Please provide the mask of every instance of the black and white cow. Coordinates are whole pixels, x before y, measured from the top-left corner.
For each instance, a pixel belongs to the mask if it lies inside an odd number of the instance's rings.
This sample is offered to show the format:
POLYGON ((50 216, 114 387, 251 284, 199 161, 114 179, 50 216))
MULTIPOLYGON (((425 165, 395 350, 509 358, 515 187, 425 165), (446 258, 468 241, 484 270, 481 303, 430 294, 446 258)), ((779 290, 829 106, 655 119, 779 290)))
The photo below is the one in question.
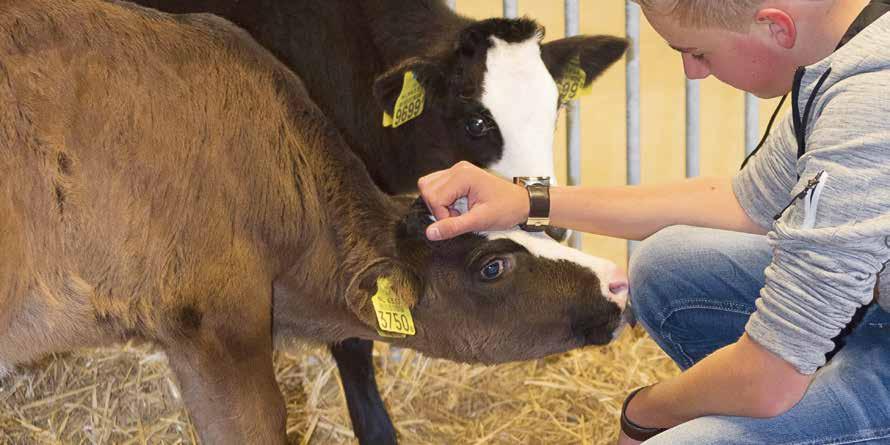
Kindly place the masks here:
POLYGON ((490 169, 503 176, 555 176, 552 146, 560 101, 559 85, 569 88, 587 86, 625 53, 626 40, 609 36, 579 36, 542 43, 544 31, 534 20, 494 18, 478 21, 453 13, 442 0, 136 0, 137 3, 170 12, 212 12, 240 25, 302 78, 312 98, 340 129, 352 150, 363 160, 376 184, 389 194, 415 191, 418 177, 465 160, 490 169), (383 112, 392 114, 407 71, 413 72, 426 92, 423 111, 417 118, 395 128, 382 126, 383 112), (580 85, 570 83, 580 72, 580 85))

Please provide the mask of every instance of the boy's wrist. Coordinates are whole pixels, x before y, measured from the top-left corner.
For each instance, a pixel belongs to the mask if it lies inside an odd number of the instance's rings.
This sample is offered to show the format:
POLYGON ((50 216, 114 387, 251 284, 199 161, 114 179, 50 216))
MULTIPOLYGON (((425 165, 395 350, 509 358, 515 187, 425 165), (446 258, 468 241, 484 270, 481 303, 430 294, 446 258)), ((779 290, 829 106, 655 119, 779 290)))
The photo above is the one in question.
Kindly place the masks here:
POLYGON ((655 427, 646 426, 645 419, 640 418, 646 416, 641 416, 639 400, 633 407, 638 409, 631 409, 631 402, 642 392, 650 389, 653 385, 639 388, 631 392, 626 398, 622 407, 620 420, 622 432, 629 438, 639 441, 645 441, 667 430, 667 428, 655 427))

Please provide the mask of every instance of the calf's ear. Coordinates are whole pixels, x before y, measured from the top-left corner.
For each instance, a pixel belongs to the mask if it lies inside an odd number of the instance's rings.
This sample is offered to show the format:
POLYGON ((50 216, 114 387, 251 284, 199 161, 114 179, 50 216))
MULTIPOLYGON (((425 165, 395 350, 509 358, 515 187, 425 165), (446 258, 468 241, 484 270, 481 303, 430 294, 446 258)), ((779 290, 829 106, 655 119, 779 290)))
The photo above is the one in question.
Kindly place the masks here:
POLYGON ((410 311, 417 303, 422 291, 422 282, 416 273, 407 265, 393 259, 383 258, 371 262, 360 270, 352 279, 346 291, 346 296, 347 305, 356 317, 369 326, 373 328, 379 329, 376 312, 371 298, 385 291, 387 298, 396 300, 401 306, 410 311))
POLYGON ((405 86, 405 74, 410 71, 425 92, 425 96, 428 100, 430 95, 442 90, 445 86, 443 68, 438 62, 429 59, 419 58, 409 58, 376 78, 373 87, 374 96, 380 106, 385 113, 392 114, 397 101, 405 86))
POLYGON ((628 41, 622 38, 604 35, 594 36, 585 36, 581 35, 555 40, 542 45, 542 58, 548 70, 554 79, 559 83, 567 76, 573 75, 572 69, 579 66, 586 76, 582 86, 586 87, 604 71, 623 56, 628 45, 628 41))

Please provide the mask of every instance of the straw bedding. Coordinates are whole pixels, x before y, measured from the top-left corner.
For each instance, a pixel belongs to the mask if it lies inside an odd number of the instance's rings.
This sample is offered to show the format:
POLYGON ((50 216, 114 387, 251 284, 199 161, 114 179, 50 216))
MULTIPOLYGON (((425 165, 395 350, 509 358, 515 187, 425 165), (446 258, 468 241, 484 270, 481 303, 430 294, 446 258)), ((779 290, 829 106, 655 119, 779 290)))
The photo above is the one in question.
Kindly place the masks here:
MULTIPOLYGON (((607 347, 593 347, 535 361, 488 367, 465 365, 425 357, 416 352, 377 344, 374 352, 380 388, 403 444, 612 444, 617 434, 617 419, 623 397, 629 390, 677 374, 677 369, 640 328, 626 331, 617 342, 607 347)), ((83 351, 49 358, 0 379, 0 444, 196 444, 196 434, 183 407, 165 356, 150 346, 128 345, 115 348, 83 351)), ((276 373, 288 406, 288 434, 293 444, 355 444, 335 364, 323 348, 304 347, 276 355, 276 373)))

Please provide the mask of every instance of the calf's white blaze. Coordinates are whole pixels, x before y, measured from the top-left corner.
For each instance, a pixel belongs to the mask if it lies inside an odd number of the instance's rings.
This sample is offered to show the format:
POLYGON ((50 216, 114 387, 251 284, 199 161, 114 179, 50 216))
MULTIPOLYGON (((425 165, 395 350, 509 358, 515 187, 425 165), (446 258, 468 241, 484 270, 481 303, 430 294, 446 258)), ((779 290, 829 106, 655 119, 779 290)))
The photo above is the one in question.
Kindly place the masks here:
POLYGON ((600 288, 602 295, 619 306, 622 310, 626 307, 627 293, 614 294, 609 290, 609 285, 617 270, 617 265, 609 260, 592 256, 554 241, 542 232, 528 232, 517 229, 507 231, 481 232, 478 233, 490 240, 505 239, 511 240, 527 249, 532 255, 553 260, 563 260, 577 264, 590 270, 596 275, 600 282, 600 288))
POLYGON ((496 37, 491 37, 492 47, 488 50, 481 102, 491 113, 500 130, 504 143, 502 158, 488 168, 497 174, 507 178, 515 176, 548 176, 555 178, 553 154, 553 143, 558 111, 558 87, 542 60, 538 35, 518 43, 509 43, 496 37))
MULTIPOLYGON (((595 274, 599 280, 601 293, 604 297, 618 305, 623 311, 626 307, 628 295, 626 290, 615 294, 608 288, 619 267, 607 259, 592 256, 573 248, 560 244, 542 232, 529 232, 516 228, 509 230, 497 231, 475 232, 489 240, 508 239, 522 246, 532 254, 538 257, 556 260, 565 260, 586 268, 595 274)), ((460 197, 449 208, 461 214, 468 212, 469 206, 467 197, 460 197)), ((430 216, 431 221, 436 221, 435 216, 430 216)))

